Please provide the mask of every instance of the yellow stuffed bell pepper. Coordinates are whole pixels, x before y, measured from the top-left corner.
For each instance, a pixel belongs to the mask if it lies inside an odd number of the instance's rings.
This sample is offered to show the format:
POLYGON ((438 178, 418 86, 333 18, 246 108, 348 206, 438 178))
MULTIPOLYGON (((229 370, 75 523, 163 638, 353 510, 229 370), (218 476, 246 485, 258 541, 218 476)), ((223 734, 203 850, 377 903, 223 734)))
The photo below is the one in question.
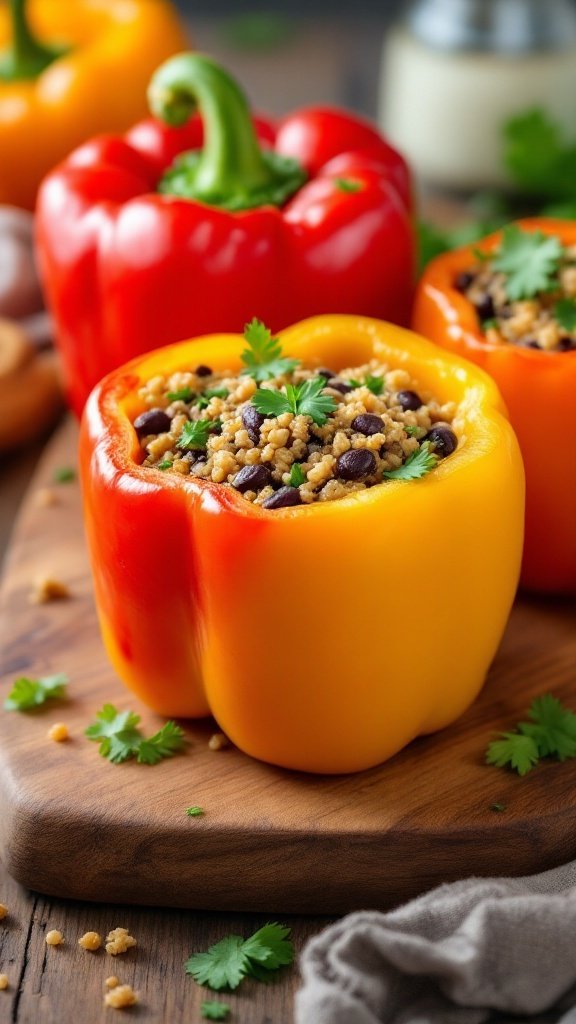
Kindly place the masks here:
POLYGON ((10 0, 0 11, 0 202, 32 209, 41 177, 76 146, 96 133, 122 131, 147 112, 146 90, 150 76, 160 62, 187 46, 186 37, 168 0, 29 0, 10 0))
MULTIPOLYGON (((356 316, 325 316, 307 320, 280 333, 274 357, 282 351, 280 386, 260 366, 251 379, 245 340, 239 336, 209 336, 173 345, 136 359, 104 379, 88 399, 81 432, 81 464, 87 526, 99 615, 106 648, 119 677, 146 703, 163 715, 197 717, 212 713, 233 743, 250 755, 283 767, 323 773, 355 772, 383 762, 417 736, 443 728, 463 712, 479 692, 502 635, 516 590, 522 546, 524 482, 520 453, 496 386, 481 370, 396 326, 356 316), (398 436, 403 404, 414 407, 414 390, 376 396, 362 383, 337 377, 344 367, 370 367, 372 383, 381 368, 411 381, 445 408, 454 402, 450 433, 458 447, 431 459, 436 441, 416 442, 420 427, 402 428, 405 448, 413 444, 412 460, 429 458, 432 468, 417 480, 390 470, 365 486, 341 469, 344 479, 331 481, 337 500, 317 500, 312 484, 324 467, 374 460, 382 439, 356 414, 360 398, 373 410, 389 403, 381 422, 398 436), (269 402, 301 401, 302 385, 288 386, 286 357, 315 378, 307 395, 325 385, 320 405, 334 416, 354 415, 353 430, 343 462, 322 455, 322 436, 329 436, 330 423, 301 413, 260 414, 256 433, 268 440, 248 455, 243 425, 269 402), (238 483, 248 473, 271 474, 256 461, 275 455, 290 461, 290 448, 274 449, 274 439, 302 427, 310 469, 305 484, 299 469, 291 501, 286 473, 260 493, 272 495, 262 502, 238 483), (218 482, 195 475, 234 460, 229 425, 246 462, 243 472, 218 482), (218 455, 202 453, 201 431, 219 430, 218 455), (240 419, 222 423, 222 409, 235 400, 240 419), (209 379, 211 388, 200 395, 187 385, 209 379), (175 471, 186 458, 195 468, 187 476, 175 471)), ((443 439, 438 427, 426 436, 443 439)))

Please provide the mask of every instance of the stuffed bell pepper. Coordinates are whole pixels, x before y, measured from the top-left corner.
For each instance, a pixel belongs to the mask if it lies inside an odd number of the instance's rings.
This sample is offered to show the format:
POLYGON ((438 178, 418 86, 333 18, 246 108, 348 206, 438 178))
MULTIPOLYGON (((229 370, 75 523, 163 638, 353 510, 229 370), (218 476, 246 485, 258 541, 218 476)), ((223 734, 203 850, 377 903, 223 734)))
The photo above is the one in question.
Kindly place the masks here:
POLYGON ((252 320, 243 335, 208 336, 157 350, 110 374, 93 392, 85 410, 81 435, 81 463, 87 527, 102 634, 112 663, 127 686, 158 712, 172 717, 212 715, 232 741, 250 755, 287 768, 334 773, 362 770, 387 759, 418 735, 437 731, 460 715, 478 693, 503 632, 515 592, 521 557, 524 489, 521 457, 495 384, 478 369, 398 327, 367 318, 330 316, 313 318, 272 337, 262 323, 252 320))
POLYGON ((526 471, 526 527, 522 582, 528 589, 567 594, 576 594, 576 224, 552 220, 527 220, 511 225, 474 246, 464 247, 436 258, 426 269, 418 290, 413 320, 413 328, 444 348, 472 360, 491 374, 501 391, 521 447, 526 471))
POLYGON ((157 63, 180 50, 187 43, 172 6, 165 0, 109 0, 105 3, 88 0, 10 0, 0 10, 0 202, 33 209, 39 183, 48 170, 83 141, 100 131, 122 131, 145 113, 147 82, 157 63))
POLYGON ((149 91, 155 119, 139 124, 124 137, 101 137, 79 149, 49 176, 41 189, 38 213, 39 253, 46 291, 54 318, 71 404, 79 414, 92 387, 105 374, 141 352, 197 334, 234 330, 258 313, 274 331, 311 314, 329 311, 368 314, 407 324, 413 292, 414 250, 408 172, 404 161, 366 122, 337 110, 312 108, 299 111, 277 123, 251 118, 244 95, 227 73, 204 55, 181 54, 158 69, 149 91))

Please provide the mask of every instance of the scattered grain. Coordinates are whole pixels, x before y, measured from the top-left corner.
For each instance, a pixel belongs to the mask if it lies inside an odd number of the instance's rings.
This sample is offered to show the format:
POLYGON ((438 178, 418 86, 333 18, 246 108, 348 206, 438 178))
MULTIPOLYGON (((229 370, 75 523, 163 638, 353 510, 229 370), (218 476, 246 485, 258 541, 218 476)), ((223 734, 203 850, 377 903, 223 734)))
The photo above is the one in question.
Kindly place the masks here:
POLYGON ((2 973, 0 975, 0 990, 6 990, 9 986, 9 979, 7 975, 2 973))
POLYGON ((131 936, 126 928, 119 927, 110 931, 106 940, 106 951, 113 956, 127 952, 130 948, 137 945, 136 939, 131 936))
POLYGON ((96 951, 102 946, 102 940, 100 935, 94 931, 88 931, 78 940, 78 944, 84 949, 90 951, 96 951))
POLYGON ((130 985, 123 984, 115 987, 105 994, 104 1001, 105 1005, 111 1007, 118 1009, 124 1009, 137 1003, 137 996, 130 985))
POLYGON ((62 933, 58 930, 50 930, 46 935, 45 941, 47 945, 52 946, 56 946, 60 945, 64 943, 64 938, 62 933))
POLYGON ((34 579, 33 588, 30 597, 31 603, 39 604, 46 603, 56 600, 66 599, 71 595, 67 585, 53 577, 49 576, 41 576, 34 579))
POLYGON ((212 735, 208 743, 209 749, 213 751, 218 751, 228 746, 229 742, 227 737, 223 733, 219 732, 212 735))
POLYGON ((59 722, 52 725, 48 731, 47 737, 55 742, 61 742, 66 741, 69 737, 69 732, 68 727, 65 723, 59 722))
POLYGON ((7 916, 9 912, 7 906, 2 903, 0 903, 0 920, 2 920, 7 916))

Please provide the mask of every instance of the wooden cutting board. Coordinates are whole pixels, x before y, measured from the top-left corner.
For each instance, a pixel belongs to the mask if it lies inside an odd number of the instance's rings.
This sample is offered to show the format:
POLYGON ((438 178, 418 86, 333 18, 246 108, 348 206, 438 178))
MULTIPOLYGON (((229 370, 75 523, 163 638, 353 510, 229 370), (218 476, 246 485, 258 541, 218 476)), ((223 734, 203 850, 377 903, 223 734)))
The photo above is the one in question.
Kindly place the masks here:
POLYGON ((232 748, 213 753, 206 744, 216 728, 212 721, 186 725, 190 743, 186 753, 152 768, 131 763, 115 767, 101 757, 82 732, 105 701, 141 711, 145 726, 155 731, 160 721, 125 691, 107 663, 97 629, 82 528, 78 483, 52 485, 54 468, 75 462, 76 426, 68 422, 58 433, 38 469, 13 537, 1 595, 0 692, 3 699, 16 675, 68 674, 69 701, 27 714, 0 712, 0 857, 14 877, 29 887, 48 894, 87 900, 275 912, 340 912, 362 907, 388 907, 440 882, 468 875, 522 874, 550 867, 576 856, 576 761, 542 765, 525 778, 483 764, 484 749, 495 732, 514 725, 534 696, 550 690, 576 708, 576 610, 572 603, 522 599, 516 605, 503 643, 481 697, 458 723, 441 733, 417 741, 382 767, 354 776, 318 777, 284 771, 254 761, 232 748), (49 572, 69 585, 72 596, 66 601, 34 606, 29 599, 32 579, 49 572), (45 737, 50 724, 61 719, 70 726, 71 741, 59 745, 45 737), (37 491, 44 486, 56 493, 58 504, 40 507, 37 491), (196 804, 205 808, 204 818, 187 818, 184 808, 196 804))

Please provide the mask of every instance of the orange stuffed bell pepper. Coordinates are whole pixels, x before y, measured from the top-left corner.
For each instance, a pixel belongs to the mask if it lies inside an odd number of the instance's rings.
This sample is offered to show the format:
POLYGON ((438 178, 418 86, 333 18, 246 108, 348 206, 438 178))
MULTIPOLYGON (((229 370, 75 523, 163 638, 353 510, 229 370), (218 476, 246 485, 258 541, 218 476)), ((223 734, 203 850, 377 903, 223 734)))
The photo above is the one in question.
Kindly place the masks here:
POLYGON ((101 131, 122 131, 147 112, 146 89, 151 74, 160 61, 186 47, 187 39, 168 0, 108 0, 104 3, 90 0, 10 0, 0 11, 0 202, 33 209, 39 183, 48 170, 84 140, 101 131))
POLYGON ((556 593, 576 594, 576 223, 532 218, 512 225, 478 243, 438 256, 427 268, 419 285, 413 316, 413 328, 447 350, 472 360, 494 378, 503 396, 522 451, 526 473, 526 526, 522 581, 527 588, 556 593))
POLYGON ((301 322, 275 338, 255 321, 244 335, 205 336, 141 356, 101 381, 89 398, 81 429, 81 467, 87 527, 101 628, 111 662, 127 686, 162 715, 196 717, 212 713, 231 740, 249 755, 288 768, 327 773, 359 771, 384 761, 418 735, 438 730, 459 716, 478 693, 503 632, 516 588, 522 544, 523 471, 517 443, 494 383, 479 370, 401 328, 368 318, 328 315, 301 322))

